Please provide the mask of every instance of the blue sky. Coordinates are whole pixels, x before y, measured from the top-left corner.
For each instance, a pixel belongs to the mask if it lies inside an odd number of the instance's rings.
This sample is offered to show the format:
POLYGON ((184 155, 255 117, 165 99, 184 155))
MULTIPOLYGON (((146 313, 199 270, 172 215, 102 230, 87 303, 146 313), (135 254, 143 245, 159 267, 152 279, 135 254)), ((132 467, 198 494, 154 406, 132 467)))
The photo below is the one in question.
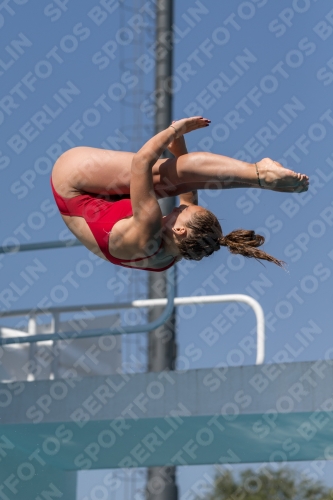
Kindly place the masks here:
MULTIPOLYGON (((253 162, 267 156, 310 176, 313 188, 301 196, 254 190, 201 191, 198 203, 210 208, 220 219, 225 233, 240 227, 257 230, 266 236, 265 250, 288 263, 287 270, 232 256, 224 249, 199 263, 179 263, 178 296, 192 295, 198 288, 206 294, 247 293, 258 298, 267 316, 267 362, 272 362, 282 351, 288 353, 292 362, 324 358, 331 345, 333 257, 332 235, 333 129, 333 62, 332 58, 333 16, 331 3, 312 0, 259 0, 212 3, 184 0, 175 3, 175 34, 173 119, 200 113, 212 121, 210 129, 189 134, 186 138, 190 152, 204 150, 253 162), (315 332, 311 339, 307 333, 309 328, 315 332)), ((0 164, 1 188, 0 209, 1 245, 63 239, 68 235, 60 217, 54 208, 49 182, 50 171, 57 152, 76 145, 111 148, 109 136, 125 135, 127 139, 120 147, 134 150, 150 137, 154 125, 151 111, 154 72, 152 63, 153 23, 148 7, 144 15, 144 37, 130 20, 136 11, 117 8, 115 2, 108 2, 108 8, 89 0, 79 3, 67 2, 11 4, 1 11, 0 25, 5 46, 0 52, 1 88, 0 124, 1 130, 0 164), (35 115, 49 109, 47 123, 42 124, 35 115), (77 119, 83 128, 76 136, 77 119), (64 88, 72 91, 64 98, 64 88)), ((5 256, 0 262, 1 270, 0 310, 33 307, 46 297, 65 305, 125 300, 126 295, 115 296, 107 284, 112 277, 121 278, 120 270, 104 262, 93 260, 85 248, 5 256), (38 275, 28 287, 24 277, 30 265, 38 266, 38 275), (86 277, 78 265, 83 259, 92 270, 86 277), (57 296, 54 288, 66 285, 66 296, 57 296), (74 276, 78 286, 71 285, 68 276, 74 276), (17 291, 8 299, 11 283, 17 291)), ((254 364, 255 352, 245 353, 241 339, 254 333, 254 314, 239 307, 210 305, 203 308, 184 308, 179 310, 177 329, 180 361, 179 368, 198 368, 229 364, 254 364), (205 330, 222 325, 217 342, 210 347, 205 340, 205 330)), ((183 487, 187 488, 192 475, 183 473, 183 487)), ((327 463, 323 476, 328 483, 331 469, 327 463)))

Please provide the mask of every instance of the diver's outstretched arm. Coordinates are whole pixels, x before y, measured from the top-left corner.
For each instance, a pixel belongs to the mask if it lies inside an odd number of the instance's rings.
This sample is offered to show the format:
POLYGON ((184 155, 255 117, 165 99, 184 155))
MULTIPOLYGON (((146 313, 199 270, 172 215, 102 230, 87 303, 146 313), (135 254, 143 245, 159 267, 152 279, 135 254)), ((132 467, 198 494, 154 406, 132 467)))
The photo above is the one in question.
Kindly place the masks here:
POLYGON ((200 117, 184 118, 176 122, 171 126, 157 134, 145 143, 141 149, 133 156, 131 168, 130 193, 133 215, 131 226, 127 236, 128 241, 137 241, 139 246, 143 247, 151 240, 152 236, 157 234, 162 228, 162 214, 158 203, 154 186, 152 169, 162 153, 173 140, 183 134, 208 126, 209 120, 200 117))
MULTIPOLYGON (((188 152, 184 136, 182 135, 179 137, 174 139, 168 146, 168 150, 177 158, 183 155, 188 154, 188 152)), ((198 193, 196 189, 183 193, 179 194, 180 205, 198 205, 198 193)), ((172 124, 176 122, 173 120, 172 124)))

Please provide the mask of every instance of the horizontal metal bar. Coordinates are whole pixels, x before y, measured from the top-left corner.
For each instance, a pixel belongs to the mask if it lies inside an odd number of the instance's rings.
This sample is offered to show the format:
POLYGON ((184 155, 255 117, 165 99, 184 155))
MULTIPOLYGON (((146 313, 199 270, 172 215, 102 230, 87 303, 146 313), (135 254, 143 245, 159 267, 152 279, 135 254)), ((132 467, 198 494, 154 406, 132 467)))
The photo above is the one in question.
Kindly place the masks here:
POLYGON ((0 318, 21 316, 42 315, 61 313, 80 312, 88 311, 123 309, 129 308, 133 307, 132 302, 121 302, 112 304, 108 303, 100 304, 87 304, 74 306, 51 307, 44 310, 31 308, 29 309, 22 309, 6 311, 0 312, 0 318))
MULTIPOLYGON (((178 306, 194 304, 220 303, 233 301, 246 303, 254 310, 257 322, 257 351, 256 364, 261 364, 264 362, 265 350, 265 333, 264 314, 261 305, 254 299, 248 295, 238 294, 231 294, 229 295, 203 296, 197 297, 182 297, 172 298, 171 308, 167 299, 157 299, 135 300, 130 303, 122 304, 123 308, 126 307, 140 308, 145 307, 155 307, 168 305, 159 319, 160 321, 162 316, 167 314, 166 311, 170 309, 169 317, 174 306, 178 306)), ((138 325, 134 327, 120 327, 113 329, 102 329, 79 332, 69 332, 49 334, 41 334, 28 337, 20 337, 5 339, 0 339, 0 344, 27 343, 50 340, 60 340, 68 338, 85 338, 110 335, 116 335, 124 333, 135 333, 146 332, 155 329, 157 320, 155 322, 144 325, 138 325)), ((169 289, 175 289, 170 284, 169 289)), ((121 304, 117 304, 113 306, 118 306, 121 304)))
POLYGON ((78 246, 82 246, 82 244, 79 240, 75 239, 60 241, 54 241, 35 243, 26 244, 18 245, 13 245, 0 247, 0 254, 14 253, 18 253, 26 251, 45 250, 50 249, 69 248, 78 246))

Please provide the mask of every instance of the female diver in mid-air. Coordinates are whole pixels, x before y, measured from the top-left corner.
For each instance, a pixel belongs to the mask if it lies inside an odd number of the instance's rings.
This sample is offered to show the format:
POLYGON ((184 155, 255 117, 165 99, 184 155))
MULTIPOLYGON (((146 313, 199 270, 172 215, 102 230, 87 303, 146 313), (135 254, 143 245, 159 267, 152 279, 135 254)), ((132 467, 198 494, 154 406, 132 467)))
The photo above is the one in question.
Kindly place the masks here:
POLYGON ((256 248, 264 244, 264 238, 253 231, 240 229, 223 236, 219 222, 213 213, 197 204, 197 189, 218 188, 255 187, 283 192, 306 192, 309 184, 308 176, 294 172, 267 158, 253 164, 210 153, 198 152, 188 154, 183 134, 208 126, 211 121, 200 117, 192 117, 175 121, 166 129, 154 136, 136 153, 112 151, 87 147, 77 147, 67 151, 59 157, 53 169, 51 182, 55 200, 65 223, 78 239, 90 250, 102 258, 121 266, 158 272, 167 269, 183 258, 198 261, 224 246, 232 253, 269 261, 281 266, 283 262, 256 248), (157 199, 169 196, 179 196, 181 205, 163 218, 157 199), (176 158, 170 159, 158 159, 167 147, 176 158))

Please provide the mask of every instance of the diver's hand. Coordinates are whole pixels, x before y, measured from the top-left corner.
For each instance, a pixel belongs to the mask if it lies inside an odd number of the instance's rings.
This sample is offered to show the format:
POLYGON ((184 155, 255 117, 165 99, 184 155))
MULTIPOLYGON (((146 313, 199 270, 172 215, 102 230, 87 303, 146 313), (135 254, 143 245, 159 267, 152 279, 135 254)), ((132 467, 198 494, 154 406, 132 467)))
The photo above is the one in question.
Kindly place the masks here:
POLYGON ((175 129, 176 133, 176 138, 178 138, 182 135, 201 128, 207 127, 212 122, 208 119, 204 118, 200 116, 186 118, 179 120, 172 123, 171 127, 175 129))

